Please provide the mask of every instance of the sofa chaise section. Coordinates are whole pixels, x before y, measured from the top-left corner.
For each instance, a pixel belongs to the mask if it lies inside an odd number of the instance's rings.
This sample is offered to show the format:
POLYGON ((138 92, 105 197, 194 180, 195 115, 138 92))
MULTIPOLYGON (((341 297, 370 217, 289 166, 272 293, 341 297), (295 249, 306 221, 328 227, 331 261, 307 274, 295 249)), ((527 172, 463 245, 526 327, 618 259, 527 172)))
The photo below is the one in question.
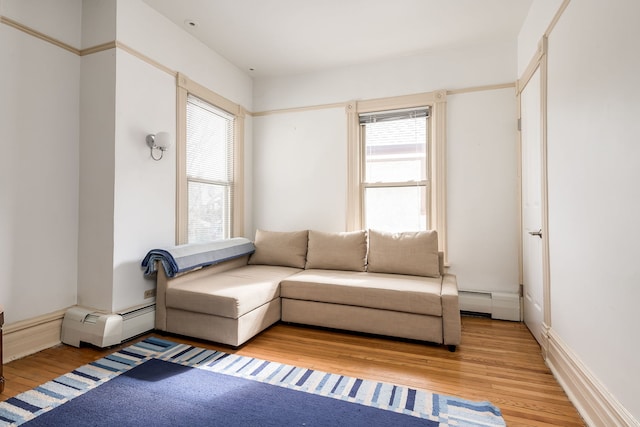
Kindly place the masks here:
POLYGON ((162 270, 158 271, 157 314, 156 329, 234 346, 239 346, 263 330, 280 320, 281 309, 280 298, 280 280, 301 270, 288 267, 249 265, 244 264, 224 271, 213 271, 216 267, 210 267, 197 272, 188 273, 171 279, 171 285, 167 286, 167 279, 162 270), (160 308, 159 299, 164 299, 164 306, 160 308))
POLYGON ((282 234, 283 240, 271 239, 267 242, 256 240, 255 252, 250 256, 243 256, 193 271, 179 274, 174 277, 167 277, 163 268, 157 268, 156 330, 203 339, 237 347, 281 319, 280 284, 281 280, 304 269, 307 240, 307 231, 282 234))

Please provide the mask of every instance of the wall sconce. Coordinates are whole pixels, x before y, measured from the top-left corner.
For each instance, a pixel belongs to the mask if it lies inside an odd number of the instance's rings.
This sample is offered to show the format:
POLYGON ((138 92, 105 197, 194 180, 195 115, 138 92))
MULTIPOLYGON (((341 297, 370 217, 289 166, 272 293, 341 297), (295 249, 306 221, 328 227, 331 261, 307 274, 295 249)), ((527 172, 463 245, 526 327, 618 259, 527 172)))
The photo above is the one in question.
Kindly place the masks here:
POLYGON ((159 132, 155 134, 150 134, 146 136, 146 143, 150 148, 151 156, 154 160, 158 161, 163 158, 163 153, 169 148, 171 144, 170 135, 168 132, 159 132), (160 156, 156 158, 154 155, 154 149, 160 150, 160 156))

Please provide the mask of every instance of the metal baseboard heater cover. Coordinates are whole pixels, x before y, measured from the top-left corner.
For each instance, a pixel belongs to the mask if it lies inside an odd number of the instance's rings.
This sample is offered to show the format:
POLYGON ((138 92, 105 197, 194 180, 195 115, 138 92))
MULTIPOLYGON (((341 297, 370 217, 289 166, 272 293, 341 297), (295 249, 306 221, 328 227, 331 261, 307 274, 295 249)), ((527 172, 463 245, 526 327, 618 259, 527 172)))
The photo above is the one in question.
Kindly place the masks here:
POLYGON ((516 293, 494 292, 462 291, 459 292, 459 298, 460 310, 464 312, 485 314, 490 316, 494 319, 516 321, 521 321, 521 307, 520 296, 516 293))
POLYGON ((155 304, 136 307, 116 313, 105 313, 78 306, 67 309, 63 319, 62 326, 61 341, 66 344, 79 347, 81 342, 91 344, 102 348, 116 345, 151 330, 155 328, 155 304))

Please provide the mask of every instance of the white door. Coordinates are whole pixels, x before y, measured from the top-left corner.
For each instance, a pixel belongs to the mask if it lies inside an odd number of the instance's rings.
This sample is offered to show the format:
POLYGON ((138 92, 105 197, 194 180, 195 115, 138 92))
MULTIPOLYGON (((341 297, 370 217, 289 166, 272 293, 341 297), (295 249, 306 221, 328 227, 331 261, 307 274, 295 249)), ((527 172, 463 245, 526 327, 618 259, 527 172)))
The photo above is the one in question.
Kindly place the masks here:
POLYGON ((540 70, 537 70, 533 75, 521 93, 520 99, 521 107, 521 149, 522 179, 522 199, 523 233, 522 240, 524 304, 524 321, 538 342, 542 343, 542 336, 544 317, 543 282, 543 239, 546 238, 542 229, 542 206, 541 202, 542 194, 542 168, 541 95, 541 89, 540 70))

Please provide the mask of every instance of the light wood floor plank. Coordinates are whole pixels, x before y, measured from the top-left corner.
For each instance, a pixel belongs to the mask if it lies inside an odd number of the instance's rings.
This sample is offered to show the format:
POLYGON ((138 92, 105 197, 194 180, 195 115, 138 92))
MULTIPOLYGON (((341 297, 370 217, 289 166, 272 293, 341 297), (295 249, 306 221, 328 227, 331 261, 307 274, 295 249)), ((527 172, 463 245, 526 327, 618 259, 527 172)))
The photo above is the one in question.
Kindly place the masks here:
MULTIPOLYGON (((463 317, 462 343, 454 354, 445 347, 278 323, 238 349, 184 337, 166 336, 171 340, 232 353, 356 377, 400 384, 478 401, 488 400, 500 408, 509 427, 581 426, 585 424, 543 361, 539 347, 523 323, 468 317, 463 317)), ((4 366, 6 385, 0 400, 4 400, 70 371, 77 367, 101 358, 122 346, 105 349, 84 346, 79 349, 64 344, 9 363, 4 366)))

